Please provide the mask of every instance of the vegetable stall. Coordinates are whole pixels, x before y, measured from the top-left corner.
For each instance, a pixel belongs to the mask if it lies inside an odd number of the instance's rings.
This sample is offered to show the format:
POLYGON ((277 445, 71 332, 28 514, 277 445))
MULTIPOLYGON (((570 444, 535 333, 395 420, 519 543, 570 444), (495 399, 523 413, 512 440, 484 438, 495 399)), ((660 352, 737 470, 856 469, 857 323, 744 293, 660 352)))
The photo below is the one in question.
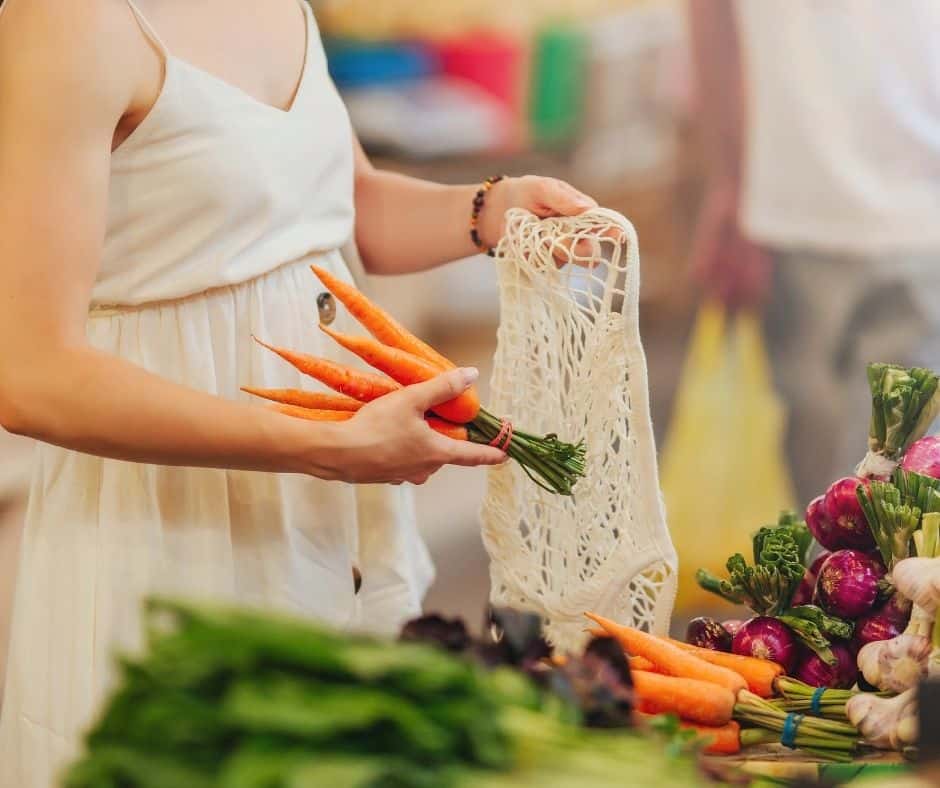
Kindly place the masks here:
MULTIPOLYGON (((145 616, 148 645, 140 655, 122 657, 120 683, 87 737, 86 751, 65 776, 66 787, 309 788, 316 786, 499 788, 503 786, 579 786, 751 784, 800 778, 845 783, 854 776, 916 774, 917 757, 934 752, 940 730, 923 726, 920 703, 940 680, 940 436, 925 435, 940 408, 940 378, 931 371, 873 363, 868 375, 872 398, 869 450, 854 476, 837 480, 800 515, 788 511, 753 533, 751 555, 733 554, 722 577, 701 570, 698 583, 750 618, 694 619, 681 641, 583 609, 586 644, 581 648, 554 649, 540 616, 507 608, 491 609, 483 637, 473 637, 462 623, 431 615, 406 625, 397 643, 339 633, 277 614, 163 599, 150 600, 145 616)), ((289 417, 343 422, 373 399, 434 376, 454 365, 350 286, 315 268, 314 273, 372 336, 354 337, 320 326, 335 341, 377 369, 373 374, 263 343, 286 361, 336 392, 245 389, 289 417)), ((429 427, 452 438, 501 445, 541 493, 567 499, 584 480, 586 447, 580 435, 529 434, 486 412, 472 389, 428 414, 429 427)))

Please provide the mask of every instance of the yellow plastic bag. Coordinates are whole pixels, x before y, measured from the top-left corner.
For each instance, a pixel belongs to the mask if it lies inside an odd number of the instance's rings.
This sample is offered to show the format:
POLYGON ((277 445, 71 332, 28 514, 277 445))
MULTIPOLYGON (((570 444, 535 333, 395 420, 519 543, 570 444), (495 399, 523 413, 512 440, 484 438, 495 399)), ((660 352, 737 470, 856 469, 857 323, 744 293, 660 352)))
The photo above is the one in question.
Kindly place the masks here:
POLYGON ((723 307, 707 303, 699 312, 663 453, 662 484, 669 526, 679 557, 679 594, 676 610, 682 614, 713 606, 716 598, 698 588, 694 572, 701 566, 723 575, 727 558, 736 551, 751 556, 750 535, 762 525, 776 521, 779 511, 792 507, 792 484, 782 453, 784 414, 771 383, 769 367, 759 322, 753 314, 726 315, 723 307))

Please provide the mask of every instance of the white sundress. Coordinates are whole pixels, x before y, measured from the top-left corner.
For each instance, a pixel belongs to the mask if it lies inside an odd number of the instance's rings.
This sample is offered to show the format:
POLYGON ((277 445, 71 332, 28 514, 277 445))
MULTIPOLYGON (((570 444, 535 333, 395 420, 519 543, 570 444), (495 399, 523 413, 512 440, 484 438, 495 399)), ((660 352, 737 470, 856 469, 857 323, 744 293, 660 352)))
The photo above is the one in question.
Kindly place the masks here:
MULTIPOLYGON (((300 476, 167 467, 112 461, 44 445, 37 448, 16 596, 8 673, 0 724, 0 787, 49 788, 78 751, 82 735, 113 685, 115 652, 140 645, 140 603, 150 593, 211 598, 292 611, 341 627, 391 633, 418 612, 434 571, 415 525, 412 501, 407 487, 357 487, 300 476), (361 570, 362 589, 354 590, 353 566, 361 570)), ((214 76, 172 56, 138 10, 131 5, 143 29, 165 55, 165 84, 149 116, 113 154, 107 234, 87 328, 89 343, 169 379, 231 400, 243 385, 311 388, 317 385, 251 341, 252 334, 301 351, 351 361, 315 329, 319 284, 308 268, 312 260, 350 281, 339 249, 351 236, 354 222, 352 133, 345 109, 329 77, 316 23, 307 4, 300 0, 307 24, 307 59, 293 104, 286 112, 263 103, 214 76)), ((338 329, 357 331, 340 309, 338 329)))

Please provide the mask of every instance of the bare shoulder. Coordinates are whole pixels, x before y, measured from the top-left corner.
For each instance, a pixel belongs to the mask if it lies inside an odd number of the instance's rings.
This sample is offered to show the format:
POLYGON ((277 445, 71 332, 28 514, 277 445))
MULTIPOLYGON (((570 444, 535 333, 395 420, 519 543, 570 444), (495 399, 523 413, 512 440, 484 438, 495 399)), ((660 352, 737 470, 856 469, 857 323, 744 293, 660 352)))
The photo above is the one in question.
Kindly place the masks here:
POLYGON ((6 110, 30 109, 29 116, 64 113, 80 122, 81 117, 111 125, 121 117, 136 93, 141 69, 142 37, 126 0, 4 0, 0 14, 0 119, 6 110))

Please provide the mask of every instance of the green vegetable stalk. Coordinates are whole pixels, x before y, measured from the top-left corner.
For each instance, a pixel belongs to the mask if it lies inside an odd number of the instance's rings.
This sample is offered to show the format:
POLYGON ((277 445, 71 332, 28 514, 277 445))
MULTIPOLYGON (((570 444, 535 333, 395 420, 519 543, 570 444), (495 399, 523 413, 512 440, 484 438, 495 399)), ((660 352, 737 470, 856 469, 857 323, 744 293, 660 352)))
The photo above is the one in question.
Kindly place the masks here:
POLYGON ((856 492, 860 504, 886 567, 891 571, 897 562, 910 556, 912 536, 920 523, 922 513, 918 507, 903 503, 901 491, 895 485, 888 482, 872 481, 869 486, 859 485, 856 492))
POLYGON ((893 475, 892 482, 898 488, 903 503, 918 509, 924 514, 935 512, 940 512, 940 479, 936 479, 914 472, 898 468, 893 475))
POLYGON ((745 690, 740 693, 734 709, 734 717, 740 722, 754 726, 762 732, 746 738, 742 730, 742 743, 779 742, 787 729, 792 735, 792 745, 825 760, 850 762, 859 750, 860 735, 855 727, 845 722, 809 716, 802 717, 793 733, 793 717, 788 721, 789 713, 781 710, 771 703, 745 690))
POLYGON ((780 527, 768 527, 760 529, 753 538, 754 564, 749 566, 744 556, 739 553, 732 556, 727 563, 728 579, 720 579, 705 570, 698 570, 697 580, 701 587, 735 604, 745 604, 758 614, 772 616, 777 615, 787 609, 804 576, 805 570, 803 560, 809 542, 802 536, 807 527, 801 523, 790 523, 780 527))
POLYGON ((787 610, 777 616, 780 621, 790 627, 801 641, 829 665, 835 664, 837 660, 832 651, 830 637, 847 640, 853 636, 854 624, 830 615, 815 605, 802 605, 787 610))
POLYGON ((864 477, 889 476, 900 457, 909 445, 923 436, 940 411, 940 380, 935 372, 924 368, 906 368, 892 364, 874 363, 868 366, 867 373, 872 399, 872 413, 869 431, 868 454, 859 467, 858 474, 864 477))
MULTIPOLYGON (((783 698, 769 701, 781 711, 808 714, 818 710, 817 716, 847 723, 846 703, 860 692, 856 690, 826 689, 817 697, 818 689, 796 679, 788 677, 779 677, 774 684, 783 698)), ((889 697, 891 693, 876 693, 881 697, 889 697)))

